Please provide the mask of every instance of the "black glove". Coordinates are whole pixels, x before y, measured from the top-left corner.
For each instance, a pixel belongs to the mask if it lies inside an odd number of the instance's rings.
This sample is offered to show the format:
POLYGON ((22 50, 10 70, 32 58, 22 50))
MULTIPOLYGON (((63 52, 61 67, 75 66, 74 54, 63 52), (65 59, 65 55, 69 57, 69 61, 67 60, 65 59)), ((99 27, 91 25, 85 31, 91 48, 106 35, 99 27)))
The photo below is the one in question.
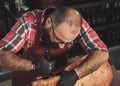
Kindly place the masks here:
POLYGON ((34 66, 35 64, 35 68, 34 72, 37 73, 38 73, 42 75, 50 75, 54 69, 55 67, 55 61, 49 61, 51 57, 51 56, 50 52, 46 51, 45 50, 45 54, 44 57, 40 57, 40 59, 36 61, 33 62, 34 66))
POLYGON ((65 71, 61 72, 60 76, 61 74, 61 79, 59 83, 58 82, 57 86, 74 86, 74 85, 79 78, 74 70, 70 71, 65 71))

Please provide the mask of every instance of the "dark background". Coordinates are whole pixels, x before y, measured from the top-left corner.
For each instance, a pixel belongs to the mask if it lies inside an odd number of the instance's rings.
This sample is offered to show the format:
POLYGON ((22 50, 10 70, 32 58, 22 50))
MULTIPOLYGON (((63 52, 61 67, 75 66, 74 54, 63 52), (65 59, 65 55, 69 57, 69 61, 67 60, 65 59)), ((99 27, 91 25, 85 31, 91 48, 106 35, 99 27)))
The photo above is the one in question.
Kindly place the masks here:
MULTIPOLYGON (((0 40, 7 33, 14 24, 20 17, 23 13, 29 10, 39 9, 43 9, 51 5, 56 7, 67 6, 72 7, 78 10, 91 26, 98 34, 99 36, 104 42, 108 47, 110 55, 109 61, 112 66, 113 64, 118 71, 120 68, 120 0, 0 0, 0 40)), ((0 69, 0 73, 4 72, 3 73, 0 77, 4 80, 12 77, 11 74, 11 72, 9 72, 1 68, 0 69), (10 73, 10 76, 8 77, 2 76, 7 74, 10 73)))

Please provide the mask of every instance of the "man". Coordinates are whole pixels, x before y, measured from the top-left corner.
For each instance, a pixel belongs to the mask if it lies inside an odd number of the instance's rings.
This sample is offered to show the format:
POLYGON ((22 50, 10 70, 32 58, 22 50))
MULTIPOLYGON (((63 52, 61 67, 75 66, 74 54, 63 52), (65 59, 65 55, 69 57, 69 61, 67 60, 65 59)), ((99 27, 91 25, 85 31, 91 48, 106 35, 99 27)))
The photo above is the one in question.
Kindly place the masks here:
POLYGON ((40 10, 36 10, 29 12, 25 13, 16 23, 12 28, 8 34, 1 40, 0 45, 0 49, 3 51, 0 51, 1 62, 0 63, 3 66, 14 71, 18 71, 19 72, 15 72, 15 74, 13 78, 13 86, 26 86, 31 82, 37 77, 40 76, 40 82, 39 80, 32 83, 33 86, 54 86, 57 84, 59 86, 72 86, 78 83, 79 83, 79 86, 88 86, 86 85, 92 86, 109 85, 112 78, 112 75, 111 70, 108 63, 107 64, 108 56, 108 51, 105 45, 99 38, 95 32, 82 17, 77 10, 70 8, 65 7, 61 8, 57 8, 59 9, 51 8, 47 9, 44 11, 40 10), (69 66, 67 61, 68 61, 70 49, 74 46, 76 46, 76 43, 83 48, 87 55, 83 57, 77 56, 73 62, 69 66), (24 51, 22 56, 18 56, 12 53, 16 53, 22 49, 23 47, 24 51), (106 80, 101 79, 101 75, 103 75, 104 79, 108 79, 106 80), (107 71, 103 74, 103 68, 107 71), (48 78, 48 80, 44 82, 44 78, 48 78), (53 77, 56 75, 58 75, 58 77, 53 77), (94 80, 96 80, 96 83, 94 83, 94 80), (36 83, 39 83, 39 85, 36 85, 36 83), (90 82, 93 81, 93 83, 90 82))

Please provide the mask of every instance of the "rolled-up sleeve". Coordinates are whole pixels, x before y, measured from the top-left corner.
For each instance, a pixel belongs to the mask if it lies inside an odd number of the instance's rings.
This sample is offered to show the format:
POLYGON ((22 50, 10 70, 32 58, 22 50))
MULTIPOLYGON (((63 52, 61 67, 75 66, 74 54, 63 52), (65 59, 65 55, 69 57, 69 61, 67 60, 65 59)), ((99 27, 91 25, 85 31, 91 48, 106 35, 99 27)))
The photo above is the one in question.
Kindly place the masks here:
POLYGON ((26 40, 27 35, 27 31, 28 32, 26 28, 27 28, 27 25, 23 18, 22 16, 15 24, 11 29, 5 36, 5 38, 4 36, 0 42, 0 50, 9 50, 15 52, 13 53, 17 53, 23 46, 26 40))
POLYGON ((99 50, 106 51, 107 53, 107 50, 108 52, 107 47, 104 43, 99 37, 96 33, 84 19, 82 19, 82 28, 80 32, 80 43, 84 50, 89 53, 90 52, 94 50, 99 50))

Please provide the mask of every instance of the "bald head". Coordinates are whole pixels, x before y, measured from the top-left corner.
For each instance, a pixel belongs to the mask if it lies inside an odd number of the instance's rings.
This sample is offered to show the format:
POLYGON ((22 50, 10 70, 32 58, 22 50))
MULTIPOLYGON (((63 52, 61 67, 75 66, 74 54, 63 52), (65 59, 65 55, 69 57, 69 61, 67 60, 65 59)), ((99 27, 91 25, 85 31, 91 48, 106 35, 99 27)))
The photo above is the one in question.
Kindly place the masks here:
POLYGON ((78 11, 77 11, 73 9, 69 9, 67 13, 66 17, 65 21, 66 20, 65 22, 69 22, 67 23, 71 25, 71 26, 75 25, 76 26, 80 26, 80 24, 81 20, 80 22, 81 17, 78 11))
POLYGON ((80 27, 81 25, 81 17, 80 13, 76 10, 72 8, 64 7, 60 7, 62 8, 59 8, 51 14, 52 19, 54 26, 55 27, 56 27, 65 22, 67 23, 72 27, 76 26, 77 28, 77 26, 80 27))
POLYGON ((74 33, 72 34, 76 33, 77 29, 76 31, 77 27, 81 27, 81 17, 79 13, 79 12, 74 9, 73 10, 72 8, 68 10, 67 15, 65 21, 66 22, 70 25, 70 29, 71 33, 74 33))
POLYGON ((55 33, 58 38, 65 42, 69 42, 74 40, 78 35, 80 33, 81 25, 81 18, 82 20, 81 16, 78 11, 72 8, 71 8, 61 7, 63 8, 58 8, 57 10, 52 13, 51 17, 53 28, 55 33))

